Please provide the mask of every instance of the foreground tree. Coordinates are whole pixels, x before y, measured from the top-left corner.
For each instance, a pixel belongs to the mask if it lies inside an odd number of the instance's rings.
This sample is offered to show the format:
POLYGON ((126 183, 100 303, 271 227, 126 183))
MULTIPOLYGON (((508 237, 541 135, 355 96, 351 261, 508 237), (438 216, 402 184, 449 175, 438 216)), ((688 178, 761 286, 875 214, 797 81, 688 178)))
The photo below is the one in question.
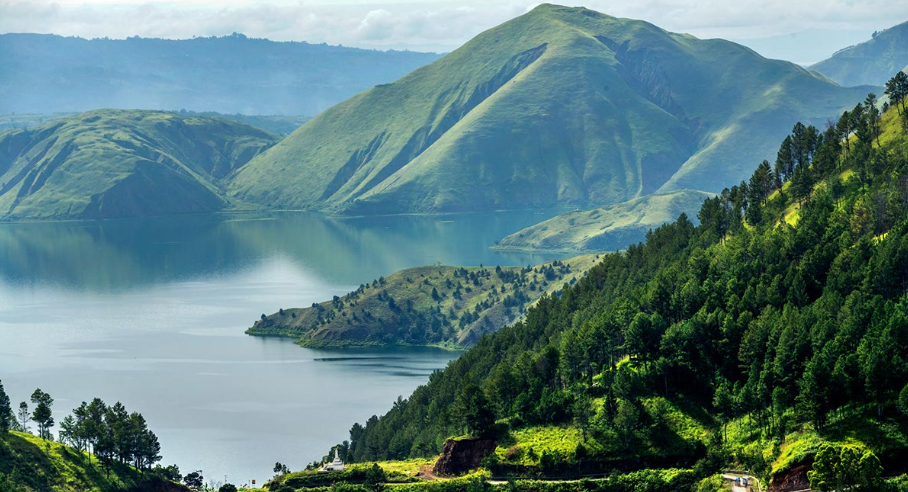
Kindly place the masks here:
POLYGON ((879 490, 882 483, 882 475, 883 469, 878 458, 872 451, 861 445, 840 445, 824 443, 817 452, 813 468, 807 475, 812 488, 817 489, 823 492, 849 490, 869 492, 879 490))
POLYGON ((188 474, 183 477, 183 481, 185 485, 193 489, 197 490, 202 488, 204 484, 204 480, 201 469, 196 471, 188 474))
POLYGON ((384 471, 377 463, 373 463, 372 467, 367 470, 364 484, 367 490, 374 492, 382 492, 384 489, 384 484, 387 480, 387 477, 384 471))
POLYGON ((19 426, 19 430, 22 432, 29 432, 28 422, 32 419, 29 412, 28 403, 24 402, 20 402, 17 415, 19 426))
POLYGON ((54 421, 52 412, 53 398, 48 394, 37 388, 31 396, 31 402, 36 405, 32 414, 31 419, 35 421, 38 425, 39 435, 42 439, 51 439, 50 428, 54 426, 54 421))
POLYGON ((12 411, 10 399, 9 398, 5 391, 1 380, 0 383, 0 433, 7 433, 11 428, 14 421, 14 416, 12 411))
POLYGON ((489 403, 481 389, 475 385, 471 384, 466 386, 457 396, 453 409, 455 417, 459 423, 474 435, 481 435, 485 434, 492 429, 495 419, 494 414, 489 403))

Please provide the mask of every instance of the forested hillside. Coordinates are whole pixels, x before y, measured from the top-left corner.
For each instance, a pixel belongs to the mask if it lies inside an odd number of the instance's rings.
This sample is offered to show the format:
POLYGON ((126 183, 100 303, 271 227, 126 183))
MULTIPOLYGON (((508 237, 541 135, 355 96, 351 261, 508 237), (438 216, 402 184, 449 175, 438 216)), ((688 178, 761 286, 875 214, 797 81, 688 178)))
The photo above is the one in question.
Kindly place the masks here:
POLYGON ((129 109, 215 111, 223 113, 301 115, 313 115, 375 85, 394 81, 411 71, 438 58, 438 54, 401 51, 379 51, 301 42, 281 42, 249 38, 241 34, 219 37, 198 37, 180 40, 132 37, 125 39, 87 39, 44 34, 12 34, 0 34, 0 114, 78 112, 104 108, 129 109))
POLYGON ((437 454, 443 439, 467 431, 476 434, 508 433, 515 449, 500 450, 491 468, 580 466, 604 470, 649 465, 693 464, 702 473, 735 463, 768 478, 817 459, 810 481, 831 480, 827 466, 854 451, 864 467, 859 478, 842 471, 838 483, 880 490, 880 476, 904 472, 908 457, 908 177, 907 85, 901 84, 890 95, 895 102, 882 116, 872 95, 827 129, 797 124, 781 146, 775 163, 762 162, 749 179, 703 202, 696 227, 686 215, 649 233, 645 242, 607 256, 583 278, 557 296, 543 297, 523 321, 481 338, 477 345, 384 415, 354 426, 345 449, 354 461, 437 454), (574 428, 576 448, 539 453, 531 434, 574 428))
POLYGON ((341 211, 354 214, 478 211, 568 206, 587 208, 619 203, 651 193, 693 189, 715 192, 749 175, 752 159, 769 157, 776 143, 798 119, 820 124, 861 100, 867 90, 842 88, 824 77, 788 62, 766 59, 742 46, 719 39, 706 40, 666 31, 644 21, 613 17, 587 9, 545 4, 475 37, 459 49, 393 83, 377 86, 321 113, 238 172, 229 189, 241 200, 277 208, 341 211))
POLYGON ((586 255, 563 261, 556 261, 532 267, 468 267, 428 266, 406 269, 361 285, 355 292, 304 308, 283 309, 269 316, 264 315, 246 332, 251 335, 286 336, 296 338, 298 343, 307 347, 338 347, 376 345, 439 345, 461 347, 472 345, 484 334, 520 319, 531 305, 544 294, 551 294, 582 277, 597 260, 597 255, 586 255))

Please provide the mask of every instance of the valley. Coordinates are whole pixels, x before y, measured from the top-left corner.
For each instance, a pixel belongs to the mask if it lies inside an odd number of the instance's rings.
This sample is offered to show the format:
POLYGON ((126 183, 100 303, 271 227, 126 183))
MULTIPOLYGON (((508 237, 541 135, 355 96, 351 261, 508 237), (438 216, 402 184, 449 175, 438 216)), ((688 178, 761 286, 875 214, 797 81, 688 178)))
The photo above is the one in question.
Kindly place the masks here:
MULTIPOLYGON (((0 492, 727 492, 907 492, 908 476, 908 92, 906 23, 880 30, 881 14, 872 11, 845 26, 870 38, 809 67, 763 57, 747 47, 709 35, 762 28, 770 43, 784 38, 761 18, 782 13, 776 5, 684 8, 652 17, 672 29, 624 16, 646 5, 615 6, 615 13, 549 4, 524 6, 371 0, 375 4, 161 3, 94 5, 61 3, 36 16, 33 4, 0 5, 0 313, 0 492), (80 38, 92 27, 131 15, 140 36, 80 38), (265 40, 235 32, 242 26, 292 39, 304 34, 325 43, 265 40), (7 32, 19 21, 44 32, 83 28, 79 36, 7 32), (406 48, 447 44, 457 48, 439 55, 406 48)), ((827 5, 827 14, 786 11, 792 22, 842 22, 855 6, 827 5)), ((908 13, 893 3, 884 22, 908 13)))

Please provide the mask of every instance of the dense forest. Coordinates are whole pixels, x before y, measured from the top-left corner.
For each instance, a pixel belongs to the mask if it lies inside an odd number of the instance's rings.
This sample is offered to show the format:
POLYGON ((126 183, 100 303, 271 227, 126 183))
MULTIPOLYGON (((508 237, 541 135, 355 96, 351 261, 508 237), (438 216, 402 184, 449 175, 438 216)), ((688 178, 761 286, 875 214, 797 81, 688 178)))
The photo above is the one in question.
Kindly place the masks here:
POLYGON ((582 446, 561 461, 614 462, 667 446, 657 407, 678 408, 710 425, 710 435, 697 438, 708 445, 683 445, 662 456, 681 464, 686 457, 721 464, 735 461, 767 475, 785 440, 808 431, 822 440, 840 440, 857 421, 874 430, 857 434, 876 454, 887 472, 900 471, 908 459, 905 435, 908 428, 908 184, 908 81, 903 73, 886 85, 890 102, 881 105, 873 94, 824 129, 798 124, 781 145, 775 164, 763 161, 749 179, 702 203, 696 227, 686 215, 649 233, 645 242, 608 256, 573 285, 565 285, 559 296, 544 296, 522 321, 481 338, 476 346, 382 416, 354 426, 342 449, 350 461, 396 459, 437 454, 444 438, 469 432, 477 434, 554 424, 577 427, 583 431, 582 446), (768 445, 756 446, 722 446, 736 439, 768 445), (871 441, 878 434, 891 438, 871 441))

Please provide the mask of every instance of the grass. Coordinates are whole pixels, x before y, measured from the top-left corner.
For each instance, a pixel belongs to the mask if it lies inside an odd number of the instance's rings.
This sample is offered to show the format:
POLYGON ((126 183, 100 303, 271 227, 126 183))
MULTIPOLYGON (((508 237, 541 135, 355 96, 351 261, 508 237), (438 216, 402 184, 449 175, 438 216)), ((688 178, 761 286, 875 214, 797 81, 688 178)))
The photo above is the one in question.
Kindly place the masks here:
POLYGON ((391 84, 377 86, 323 112, 241 170, 230 183, 230 193, 242 201, 289 209, 324 210, 358 214, 468 211, 562 206, 595 207, 619 203, 653 193, 692 189, 718 191, 749 176, 756 158, 774 156, 776 144, 798 119, 818 125, 864 99, 864 88, 844 88, 791 63, 765 59, 741 46, 721 40, 701 40, 688 35, 670 33, 644 22, 612 17, 581 8, 540 5, 528 13, 481 34, 453 52, 391 84))
POLYGON ((704 200, 713 194, 688 189, 664 194, 649 195, 622 203, 590 210, 565 213, 507 236, 496 245, 495 249, 506 250, 562 251, 571 252, 610 251, 625 249, 628 245, 644 240, 647 232, 665 223, 676 220, 681 213, 685 213, 694 221, 704 200))
POLYGON ((276 141, 276 135, 224 118, 188 116, 170 112, 152 111, 98 110, 60 118, 37 128, 25 130, 9 130, 0 134, 0 205, 0 217, 8 219, 36 218, 49 219, 71 218, 86 219, 210 212, 225 208, 229 201, 223 196, 222 183, 226 177, 276 141))
POLYGON ((450 348, 461 348, 475 343, 481 335, 512 323, 521 318, 528 308, 544 294, 551 295, 568 283, 580 278, 599 261, 596 255, 584 255, 568 260, 548 263, 531 268, 515 267, 462 267, 429 266, 406 269, 367 284, 341 298, 321 303, 316 307, 285 309, 256 322, 247 332, 253 335, 294 337, 302 346, 324 348, 379 345, 432 345, 450 348))
POLYGON ((583 440, 581 430, 570 426, 537 426, 511 431, 508 439, 502 441, 495 452, 500 461, 519 465, 535 466, 539 464, 539 458, 544 451, 559 453, 563 457, 573 456, 577 447, 583 440))
POLYGON ((30 434, 11 432, 5 435, 0 434, 0 473, 17 486, 25 487, 25 490, 39 492, 109 492, 141 487, 157 482, 159 491, 184 491, 184 487, 150 478, 128 466, 114 463, 109 470, 105 468, 95 459, 89 464, 88 455, 58 443, 46 441, 30 434))

